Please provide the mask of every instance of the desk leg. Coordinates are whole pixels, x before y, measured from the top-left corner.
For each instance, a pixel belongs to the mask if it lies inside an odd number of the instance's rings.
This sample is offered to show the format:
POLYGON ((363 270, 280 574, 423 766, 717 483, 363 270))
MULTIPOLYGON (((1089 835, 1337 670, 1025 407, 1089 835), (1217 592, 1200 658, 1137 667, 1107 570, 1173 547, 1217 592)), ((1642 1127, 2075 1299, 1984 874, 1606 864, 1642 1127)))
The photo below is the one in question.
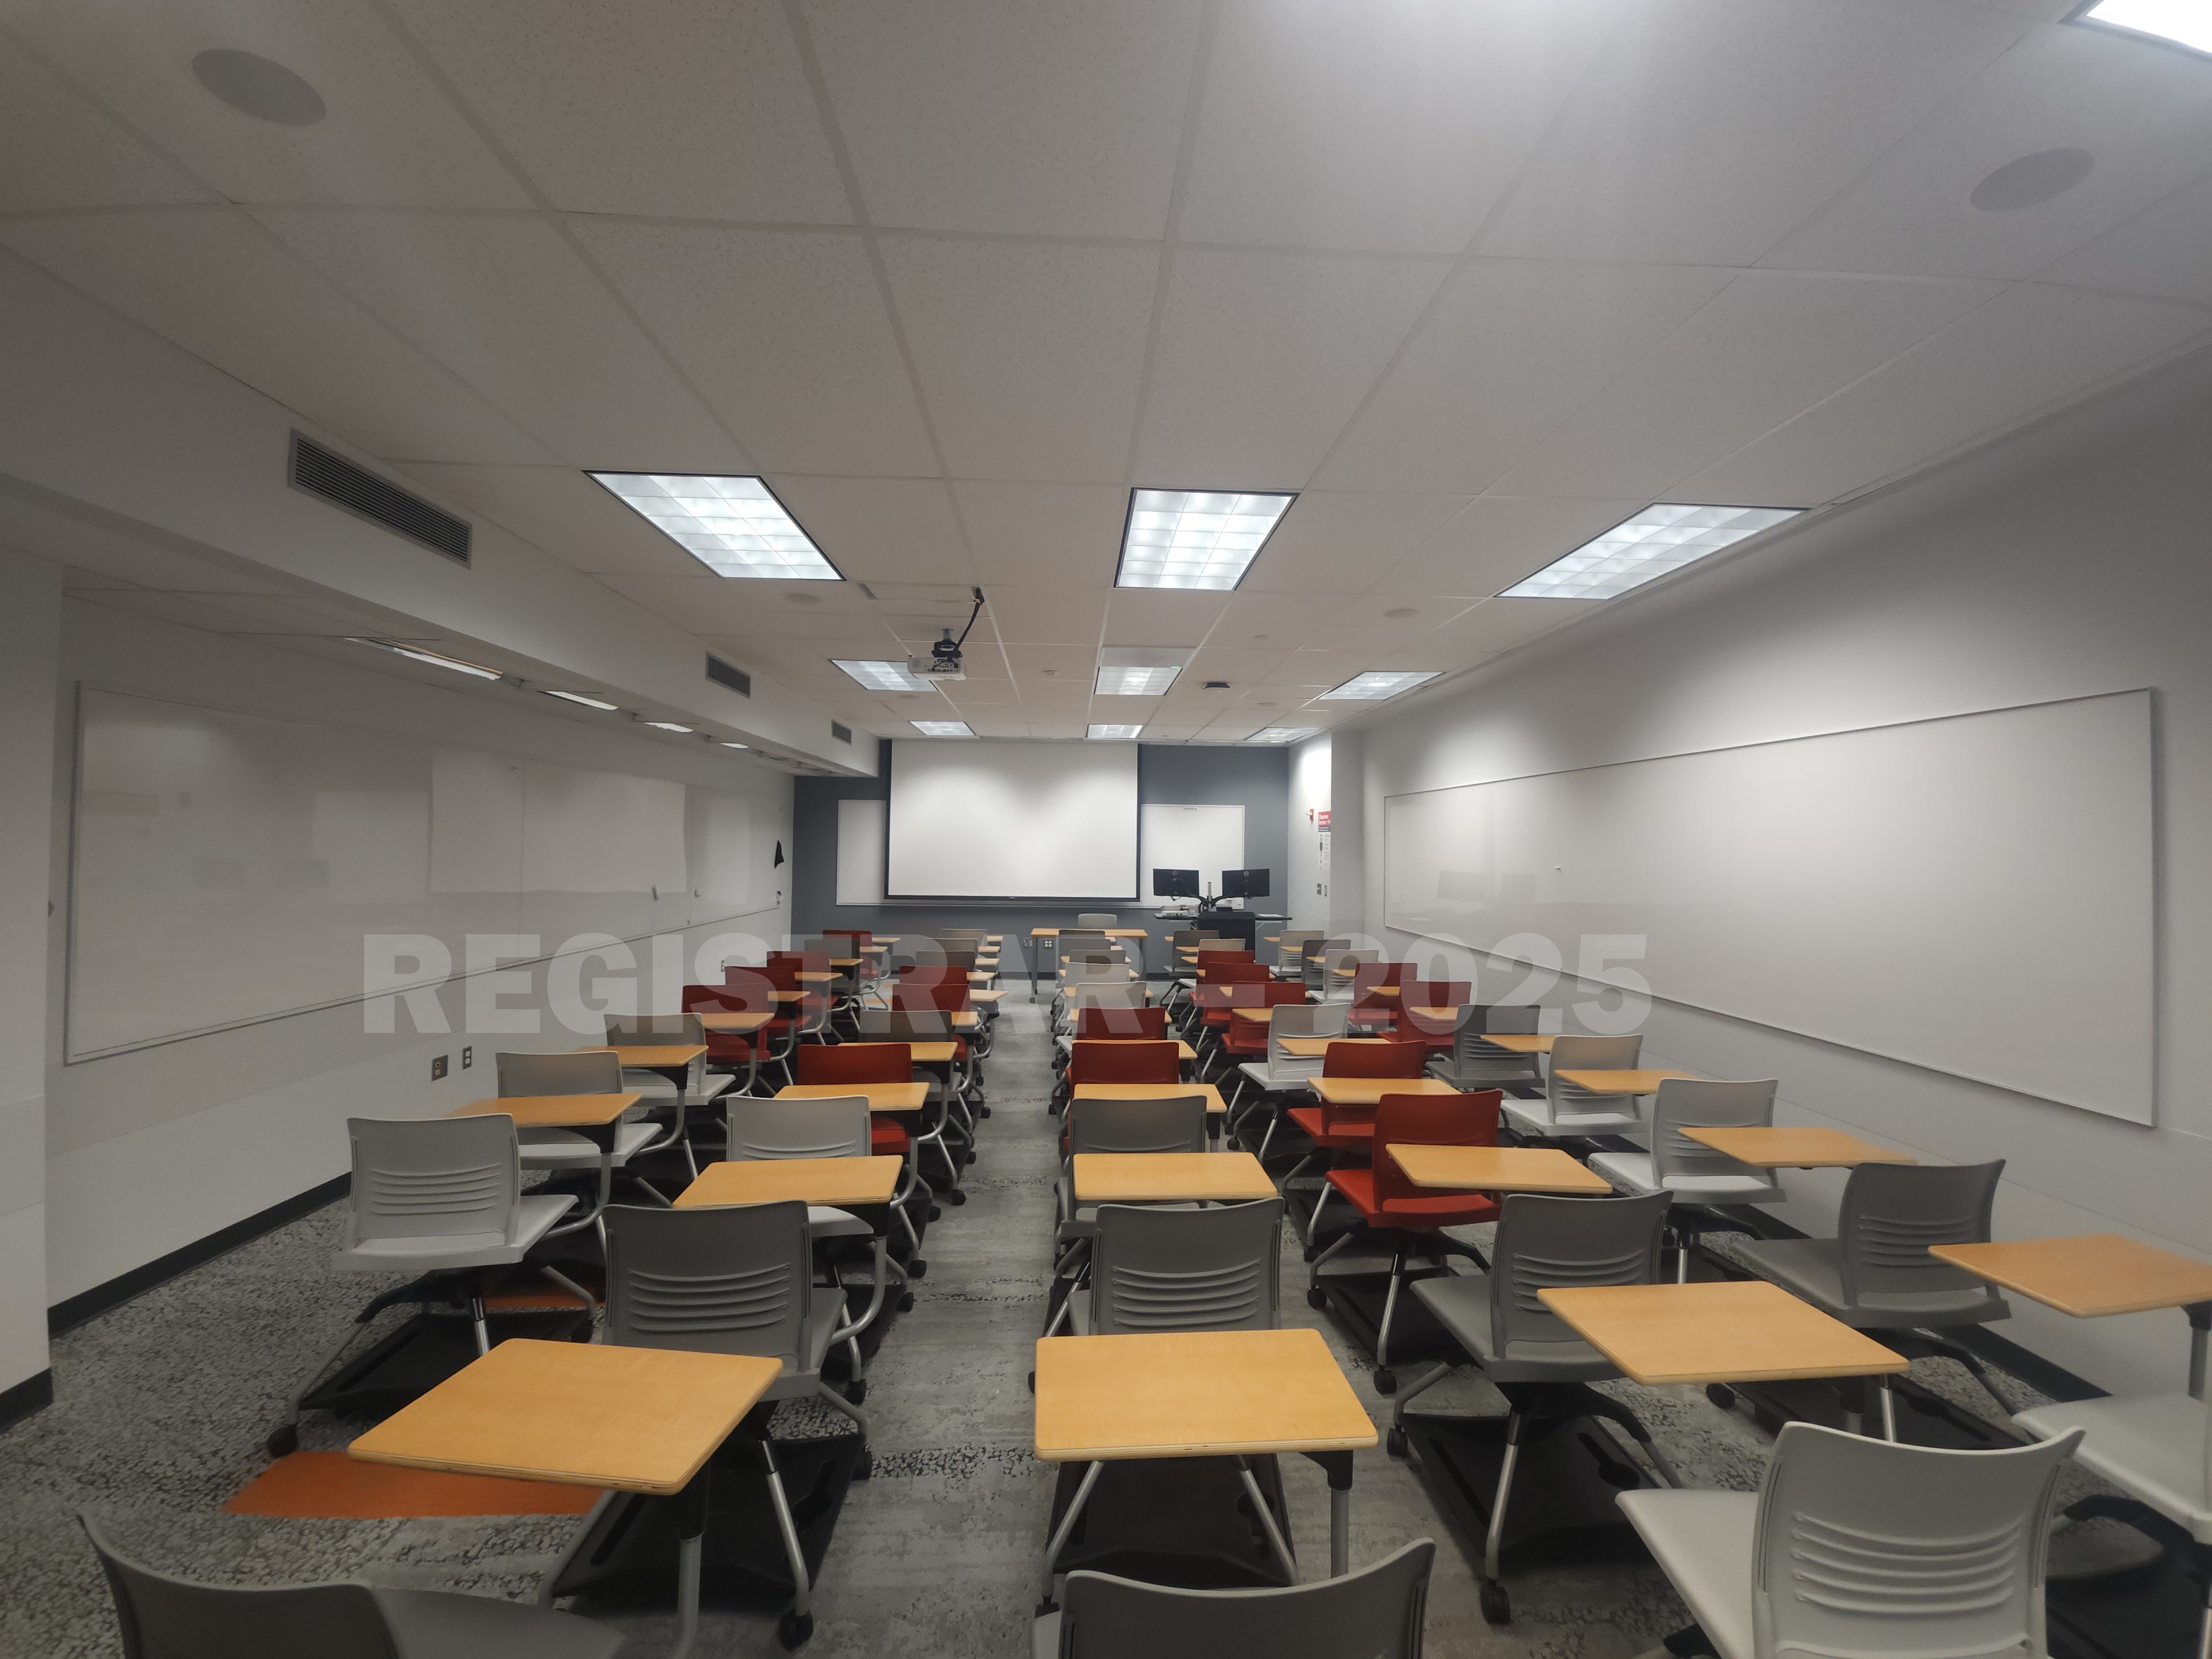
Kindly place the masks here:
POLYGON ((1271 1547, 1291 1584, 1296 1584, 1301 1579, 1297 1564, 1287 1541, 1277 1524, 1275 1516, 1252 1472, 1249 1459, 1240 1456, 1237 1460, 1240 1477, 1255 1514, 1260 1521, 1271 1547))
POLYGON ((674 1504, 678 1539, 678 1637, 670 1659, 686 1659, 696 1636, 699 1620, 702 1543, 708 1513, 708 1468, 704 1467, 675 1498, 674 1504))
MULTIPOLYGON (((2185 1310, 2191 1326, 2191 1340, 2188 1391, 2191 1397, 2201 1400, 2204 1397, 2207 1381, 2208 1339, 2212 1339, 2212 1302, 2188 1304, 2185 1310)), ((2208 1623, 2208 1629, 2212 1631, 2212 1623, 2208 1623)))
POLYGON ((1068 1508, 1048 1540, 1042 1568, 1039 1613, 1052 1610, 1054 1563, 1069 1540, 1105 1464, 1103 1461, 1091 1463, 1068 1508))
POLYGON ((1330 1573, 1333 1577, 1343 1577, 1349 1570, 1350 1498, 1353 1469, 1353 1456, 1350 1451, 1309 1452, 1305 1455, 1322 1467, 1328 1475, 1330 1490, 1330 1573))

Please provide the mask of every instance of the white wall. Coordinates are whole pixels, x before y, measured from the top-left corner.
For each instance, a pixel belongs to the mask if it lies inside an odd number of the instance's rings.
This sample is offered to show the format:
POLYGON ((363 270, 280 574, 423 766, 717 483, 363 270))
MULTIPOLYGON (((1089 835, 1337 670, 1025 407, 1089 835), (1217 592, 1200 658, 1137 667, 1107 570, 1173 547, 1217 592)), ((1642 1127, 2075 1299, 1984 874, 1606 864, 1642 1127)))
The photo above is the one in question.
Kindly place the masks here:
POLYGON ((45 1077, 41 1062, 46 1024, 48 872, 46 844, 52 812, 52 751, 62 582, 59 566, 0 552, 0 1389, 11 1387, 46 1370, 46 1310, 45 1077))
MULTIPOLYGON (((1946 472, 1834 514, 1778 546, 1626 600, 1510 659, 1337 736, 1336 811, 1346 819, 1351 736, 1364 739, 1359 790, 1366 823, 1379 826, 1385 796, 1415 790, 2139 687, 2155 690, 2159 919, 2157 1123, 2145 1128, 1705 1012, 1657 1004, 1645 1025, 1650 1059, 1719 1076, 1780 1078, 1784 1119, 1832 1122, 1948 1162, 2008 1160, 1996 1220, 2000 1237, 2118 1231, 2212 1255, 2212 1097, 2200 1084, 2212 1067, 2212 373, 2193 362, 2106 404, 2027 434, 1946 472)), ((2003 1334, 2107 1388, 2178 1388, 2184 1378, 2185 1324, 2179 1312, 2076 1322, 2016 1299, 2003 1334)), ((1791 1174, 1786 1220, 1809 1231, 1830 1231, 1839 1177, 1791 1174)), ((1382 931, 1380 833, 1362 848, 1364 918, 1382 931)), ((1340 834, 1337 891, 1353 890, 1352 866, 1340 834)))
MULTIPOLYGON (((349 1115, 433 1115, 493 1090, 490 1057, 495 1049, 570 1048, 587 1040, 547 1019, 538 1036, 465 1034, 461 989, 450 986, 440 1000, 453 1035, 417 1037, 403 1011, 397 1036, 367 1035, 360 1005, 302 1014, 74 1065, 60 1065, 67 925, 68 823, 75 690, 80 683, 255 713, 332 720, 387 732, 741 793, 752 798, 755 834, 791 842, 792 779, 728 752, 684 748, 534 712, 495 698, 424 684, 139 617, 74 599, 63 608, 58 671, 50 654, 41 690, 54 717, 39 723, 38 783, 55 779, 51 814, 42 809, 37 896, 55 898, 52 924, 41 933, 40 987, 52 986, 45 1028, 50 1297, 56 1301, 99 1285, 339 1175, 347 1168, 343 1121, 349 1115), (453 1056, 447 1080, 429 1082, 430 1056, 453 1056), (476 1068, 459 1069, 463 1045, 475 1047, 476 1068)), ((780 884, 772 904, 741 921, 666 936, 653 946, 665 957, 668 1006, 700 944, 726 930, 777 942, 788 932, 788 891, 780 884)), ((529 991, 505 1000, 525 1009, 545 1005, 545 970, 538 969, 529 991)), ((12 806, 17 769, 0 774, 12 806)))
POLYGON ((1318 819, 1331 810, 1332 739, 1326 733, 1295 746, 1290 758, 1288 830, 1289 865, 1284 907, 1291 915, 1291 927, 1299 930, 1327 928, 1329 921, 1329 871, 1321 854, 1324 834, 1318 819))

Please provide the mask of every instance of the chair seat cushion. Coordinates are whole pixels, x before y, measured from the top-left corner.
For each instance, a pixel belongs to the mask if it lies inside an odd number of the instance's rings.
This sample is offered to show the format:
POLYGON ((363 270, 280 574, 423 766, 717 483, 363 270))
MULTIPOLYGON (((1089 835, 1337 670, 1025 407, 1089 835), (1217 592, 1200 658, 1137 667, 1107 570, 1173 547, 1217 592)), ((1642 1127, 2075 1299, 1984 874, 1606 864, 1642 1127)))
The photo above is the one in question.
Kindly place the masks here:
POLYGON ((870 1146, 872 1155, 904 1155, 910 1150, 911 1138, 908 1131, 896 1121, 878 1121, 872 1120, 870 1126, 870 1146))
POLYGON ((810 1235, 816 1238, 872 1236, 872 1231, 867 1224, 846 1211, 829 1206, 809 1205, 807 1214, 807 1224, 810 1235))
POLYGON ((1371 1148, 1374 1126, 1371 1121, 1363 1122, 1355 1120, 1348 1123, 1340 1116, 1334 1133, 1324 1130, 1324 1109, 1318 1105, 1292 1107, 1284 1115, 1318 1147, 1335 1151, 1365 1152, 1371 1148))
MULTIPOLYGON (((1784 1196, 1777 1182, 1752 1175, 1717 1174, 1674 1176, 1664 1186, 1676 1197, 1696 1203, 1758 1203, 1775 1201, 1784 1196)), ((1632 1194, 1646 1194, 1661 1190, 1652 1156, 1647 1152, 1601 1152, 1589 1157, 1589 1166, 1607 1177, 1618 1188, 1632 1194)))
POLYGON ((2212 1493, 2208 1492, 2206 1474, 2207 1404, 2184 1394, 2111 1397, 2046 1405, 2017 1415, 2017 1425, 2047 1440, 2079 1428, 2086 1431, 2074 1460, 2188 1530, 2198 1545, 2212 1545, 2212 1493))
POLYGON ((1356 1207, 1370 1227, 1419 1230, 1477 1224, 1497 1219, 1499 1212, 1498 1203, 1486 1195, 1444 1193, 1431 1197, 1394 1200, 1386 1204, 1377 1202, 1372 1169, 1330 1170, 1326 1179, 1356 1207))
POLYGON ((1621 1374, 1605 1357, 1579 1338, 1553 1341, 1516 1341, 1500 1354, 1494 1342, 1489 1275, 1478 1271, 1411 1280, 1409 1290, 1492 1382, 1579 1382, 1615 1379, 1621 1374))
MULTIPOLYGON (((601 1156, 599 1148, 586 1135, 560 1129, 525 1128, 517 1131, 521 1165, 526 1169, 572 1169, 596 1167, 601 1156)), ((624 1122, 617 1125, 612 1163, 618 1167, 664 1132, 652 1122, 624 1122)))
POLYGON ((377 1588, 372 1591, 392 1632, 397 1659, 611 1659, 624 1647, 624 1633, 576 1615, 491 1596, 447 1592, 377 1588))
POLYGON ((1756 1493, 1698 1490, 1644 1490, 1621 1492, 1616 1499, 1723 1659, 1756 1659, 1753 1610, 1753 1564, 1759 1498, 1756 1493))
POLYGON ((1866 1329, 1907 1328, 1984 1322, 2009 1316, 2008 1305, 2000 1297, 1986 1294, 1977 1283, 1962 1288, 1864 1297, 1856 1304, 1846 1301, 1842 1278, 1840 1247, 1836 1239, 1759 1240, 1738 1246, 1735 1254, 1743 1265, 1845 1323, 1866 1329))
POLYGON ((1540 1139, 1565 1136, 1608 1133, 1643 1127, 1642 1118, 1632 1109, 1614 1112, 1601 1112, 1572 1109, 1556 1112, 1549 1100, 1521 1101, 1509 1098, 1502 1103, 1501 1110, 1507 1122, 1522 1136, 1540 1139))

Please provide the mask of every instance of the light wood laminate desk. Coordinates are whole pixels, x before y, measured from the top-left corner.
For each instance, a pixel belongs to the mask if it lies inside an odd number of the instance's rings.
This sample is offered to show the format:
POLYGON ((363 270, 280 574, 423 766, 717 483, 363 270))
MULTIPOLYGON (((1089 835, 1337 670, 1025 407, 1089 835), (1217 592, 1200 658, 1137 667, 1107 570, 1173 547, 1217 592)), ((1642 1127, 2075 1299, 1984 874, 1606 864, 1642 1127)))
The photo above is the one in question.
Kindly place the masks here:
POLYGON ((1146 930, 1125 928, 1097 930, 1085 929, 1032 928, 1029 936, 1033 942, 1028 965, 1030 1002, 1037 1001, 1036 988, 1039 959, 1043 953, 1037 946, 1045 940, 1052 941, 1055 978, 1060 966, 1059 937, 1064 932, 1102 933, 1108 940, 1147 940, 1150 936, 1146 930))
POLYGON ((702 1027, 708 1032, 720 1035, 749 1036, 760 1030, 778 1016, 769 1011, 727 1011, 718 1012, 702 1012, 699 1014, 702 1027))
POLYGON ((1735 1382, 1879 1376, 1905 1372, 1907 1359, 1770 1282, 1755 1280, 1540 1289, 1539 1299, 1634 1381, 1650 1386, 1674 1383, 1735 1382))
POLYGON ((776 1098, 805 1099, 860 1096, 867 1098, 871 1113, 915 1112, 924 1109, 931 1085, 927 1082, 791 1085, 777 1090, 776 1098))
POLYGON ((1194 1062, 1197 1053, 1188 1042, 1179 1038, 1170 1037, 1151 1038, 1139 1036, 1084 1036, 1077 1040, 1085 1042, 1116 1042, 1156 1041, 1174 1041, 1176 1044, 1179 1060, 1185 1064, 1194 1062))
POLYGON ((1557 1072, 1554 1077, 1593 1094, 1612 1096, 1644 1096, 1655 1093, 1662 1082, 1671 1079, 1694 1079, 1697 1074, 1674 1070, 1635 1068, 1611 1069, 1577 1069, 1557 1072))
POLYGON ((706 1165, 693 1182, 674 1199, 673 1207, 757 1204, 794 1200, 824 1206, 885 1206, 891 1201, 901 1177, 902 1159, 896 1156, 779 1158, 716 1162, 706 1165))
POLYGON ((694 1063, 704 1057, 708 1049, 702 1044, 671 1043, 642 1045, 591 1045, 576 1052, 613 1052, 622 1069, 650 1072, 665 1079, 681 1094, 685 1091, 694 1063))
POLYGON ((1122 1098, 1158 1098, 1199 1095, 1206 1097, 1209 1119, 1217 1120, 1227 1110, 1217 1086, 1209 1083, 1143 1084, 1098 1082, 1077 1085, 1073 1091, 1073 1099, 1122 1098))
POLYGON ((1275 1186, 1253 1155, 1243 1152, 1191 1153, 1079 1153, 1072 1158, 1075 1199, 1079 1204, 1237 1201, 1275 1198, 1275 1186))
POLYGON ((1385 1094, 1414 1094, 1437 1095, 1459 1093, 1452 1084, 1436 1078, 1392 1079, 1313 1077, 1304 1080, 1307 1089, 1331 1106, 1345 1107, 1375 1106, 1385 1094))
POLYGON ((1884 1148, 1832 1128, 1807 1126, 1685 1127, 1680 1131, 1685 1136, 1746 1164, 1758 1168, 1850 1168, 1863 1164, 1914 1164, 1917 1160, 1907 1153, 1884 1148))
POLYGON ((1455 1146, 1390 1143, 1384 1149, 1415 1187, 1486 1192, 1608 1196, 1613 1191, 1610 1182, 1558 1148, 1455 1146))
POLYGON ((604 1094, 504 1097, 474 1100, 447 1115, 451 1116, 506 1115, 511 1116, 518 1127, 556 1128, 579 1131, 609 1128, 644 1098, 639 1092, 618 1092, 604 1094))
POLYGON ((509 1339, 354 1440, 347 1453, 362 1461, 453 1473, 536 1480, 675 1498, 679 1544, 678 1633, 672 1659, 688 1654, 697 1628, 701 1544, 708 1510, 708 1460, 781 1375, 781 1361, 769 1358, 518 1339, 509 1339))
POLYGON ((1304 1036, 1280 1038, 1279 1042, 1284 1052, 1294 1057, 1307 1059, 1325 1059, 1328 1049, 1332 1043, 1348 1043, 1380 1046, 1391 1042, 1387 1038, 1370 1038, 1304 1036))
POLYGON ((1553 1034, 1528 1033, 1484 1033, 1481 1040, 1511 1054, 1549 1055, 1556 1038, 1553 1034))

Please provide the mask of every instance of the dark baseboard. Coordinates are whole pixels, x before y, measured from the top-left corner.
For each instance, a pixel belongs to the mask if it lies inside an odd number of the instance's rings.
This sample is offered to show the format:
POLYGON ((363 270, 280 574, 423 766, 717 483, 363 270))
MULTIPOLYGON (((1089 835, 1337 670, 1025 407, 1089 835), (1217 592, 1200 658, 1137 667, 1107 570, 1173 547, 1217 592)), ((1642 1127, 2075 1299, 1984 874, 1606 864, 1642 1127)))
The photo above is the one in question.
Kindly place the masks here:
POLYGON ((52 1404, 54 1395, 52 1371, 48 1368, 0 1392, 0 1432, 52 1404))
POLYGON ((49 1334, 57 1335, 241 1245, 343 1198, 348 1191, 350 1177, 341 1176, 246 1218, 110 1280, 53 1304, 48 1310, 49 1334))

